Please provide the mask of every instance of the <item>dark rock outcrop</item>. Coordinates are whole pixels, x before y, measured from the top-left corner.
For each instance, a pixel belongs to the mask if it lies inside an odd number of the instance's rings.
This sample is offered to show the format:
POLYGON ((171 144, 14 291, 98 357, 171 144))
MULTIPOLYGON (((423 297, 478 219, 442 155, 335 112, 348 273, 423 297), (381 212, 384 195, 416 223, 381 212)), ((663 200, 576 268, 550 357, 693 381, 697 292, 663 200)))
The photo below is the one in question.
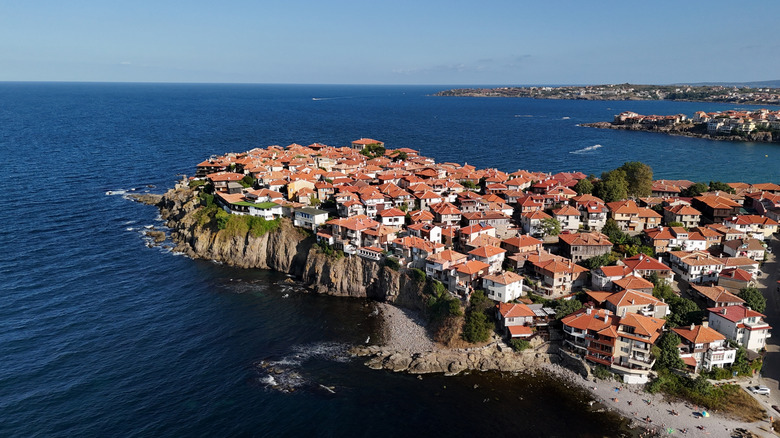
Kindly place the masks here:
POLYGON ((387 350, 382 347, 375 346, 365 347, 356 347, 351 350, 352 354, 359 357, 367 357, 366 365, 374 369, 383 369, 396 372, 407 372, 413 374, 442 373, 450 375, 458 373, 465 370, 526 371, 530 369, 536 369, 559 359, 557 346, 552 344, 539 345, 536 349, 531 349, 518 353, 496 341, 483 347, 467 349, 441 349, 425 352, 407 352, 387 350))
POLYGON ((238 235, 198 224, 196 213, 200 207, 197 192, 181 183, 163 195, 157 204, 167 225, 171 230, 171 238, 177 245, 176 250, 191 257, 218 261, 235 267, 269 269, 290 274, 301 280, 304 285, 318 293, 344 296, 363 297, 392 302, 401 306, 422 310, 425 306, 420 298, 421 286, 409 278, 405 273, 392 270, 381 263, 355 256, 337 257, 328 255, 318 250, 313 237, 299 230, 287 219, 283 219, 279 229, 255 238, 250 234, 238 235))

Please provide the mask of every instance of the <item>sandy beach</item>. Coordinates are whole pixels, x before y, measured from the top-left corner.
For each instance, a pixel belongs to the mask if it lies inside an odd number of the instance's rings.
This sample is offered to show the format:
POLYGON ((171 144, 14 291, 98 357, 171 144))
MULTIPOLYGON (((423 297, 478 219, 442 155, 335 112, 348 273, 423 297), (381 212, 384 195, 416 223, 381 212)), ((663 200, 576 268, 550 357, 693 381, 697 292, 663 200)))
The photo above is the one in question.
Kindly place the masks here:
POLYGON ((737 429, 747 430, 759 436, 775 436, 769 429, 769 422, 765 420, 753 423, 747 423, 729 418, 719 413, 711 413, 708 418, 701 417, 702 407, 682 402, 667 402, 661 394, 650 394, 643 391, 641 385, 627 385, 613 380, 607 381, 596 379, 588 380, 559 365, 545 365, 543 369, 589 391, 597 402, 609 410, 616 411, 631 421, 632 426, 642 426, 659 436, 726 437, 739 436, 737 429))

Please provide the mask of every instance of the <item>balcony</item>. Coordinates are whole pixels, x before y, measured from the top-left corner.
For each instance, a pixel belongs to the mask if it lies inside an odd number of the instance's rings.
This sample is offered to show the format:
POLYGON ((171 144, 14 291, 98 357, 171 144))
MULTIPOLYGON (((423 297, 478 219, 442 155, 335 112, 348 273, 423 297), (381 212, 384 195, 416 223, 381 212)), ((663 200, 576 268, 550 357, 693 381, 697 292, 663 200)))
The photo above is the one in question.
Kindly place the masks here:
POLYGON ((625 373, 634 374, 647 374, 651 371, 649 368, 639 367, 633 367, 627 363, 623 363, 613 362, 611 366, 617 371, 620 371, 625 373))
POLYGON ((633 357, 629 357, 628 362, 633 365, 644 368, 645 367, 650 368, 654 365, 655 361, 654 359, 647 358, 633 357))

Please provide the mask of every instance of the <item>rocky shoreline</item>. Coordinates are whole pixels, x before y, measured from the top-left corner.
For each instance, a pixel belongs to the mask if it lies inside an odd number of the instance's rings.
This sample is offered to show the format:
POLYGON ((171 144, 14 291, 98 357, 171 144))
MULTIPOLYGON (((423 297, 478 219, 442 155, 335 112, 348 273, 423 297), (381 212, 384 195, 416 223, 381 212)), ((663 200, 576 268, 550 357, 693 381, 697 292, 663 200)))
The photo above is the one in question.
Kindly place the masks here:
POLYGON ((775 143, 780 142, 780 138, 774 139, 771 132, 754 132, 746 136, 730 135, 712 135, 698 130, 681 128, 674 126, 655 126, 657 125, 646 126, 639 124, 615 124, 610 122, 581 123, 577 126, 606 129, 636 131, 662 133, 670 135, 674 135, 706 139, 708 140, 746 142, 754 142, 775 143))
MULTIPOLYGON (((631 422, 631 427, 641 429, 641 436, 647 436, 654 431, 659 435, 666 434, 642 419, 660 415, 656 405, 665 402, 638 389, 628 390, 622 394, 632 394, 637 403, 625 396, 611 397, 611 387, 623 385, 593 379, 588 364, 559 348, 558 343, 535 340, 530 348, 522 352, 515 352, 496 335, 487 344, 470 348, 448 348, 433 342, 424 322, 421 286, 404 274, 357 257, 343 258, 335 260, 318 253, 310 244, 301 244, 306 238, 288 223, 277 232, 257 238, 249 236, 221 236, 219 231, 198 229, 192 215, 197 208, 195 192, 183 181, 164 195, 143 195, 131 196, 135 201, 157 206, 170 231, 171 240, 176 244, 175 250, 191 257, 217 260, 234 266, 270 269, 295 275, 304 286, 316 293, 354 296, 377 299, 376 306, 383 319, 382 339, 380 345, 354 346, 348 353, 365 359, 365 365, 373 369, 421 375, 431 373, 455 375, 468 370, 533 373, 543 372, 590 392, 598 409, 614 410, 631 422), (632 402, 622 406, 621 399, 632 402)), ((706 423, 717 427, 707 431, 711 436, 753 436, 746 430, 757 425, 721 418, 706 423)), ((662 426, 689 427, 695 414, 685 405, 679 403, 668 405, 689 415, 676 419, 663 417, 662 426)))

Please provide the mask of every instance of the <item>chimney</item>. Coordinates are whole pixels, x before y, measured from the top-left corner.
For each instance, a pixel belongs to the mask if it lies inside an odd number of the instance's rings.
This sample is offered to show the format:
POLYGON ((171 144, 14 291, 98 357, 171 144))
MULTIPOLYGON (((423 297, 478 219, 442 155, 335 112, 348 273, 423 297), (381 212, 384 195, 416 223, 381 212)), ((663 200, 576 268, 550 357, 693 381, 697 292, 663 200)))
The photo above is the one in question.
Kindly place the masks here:
POLYGON ((708 328, 708 321, 703 321, 701 325, 702 325, 703 328, 708 328))
POLYGON ((691 323, 690 328, 691 331, 693 331, 695 327, 695 324, 691 323))
POLYGON ((589 307, 586 310, 586 314, 589 315, 591 315, 592 309, 593 308, 589 307))
POLYGON ((727 311, 725 307, 721 309, 720 313, 723 315, 724 315, 728 312, 727 311))

